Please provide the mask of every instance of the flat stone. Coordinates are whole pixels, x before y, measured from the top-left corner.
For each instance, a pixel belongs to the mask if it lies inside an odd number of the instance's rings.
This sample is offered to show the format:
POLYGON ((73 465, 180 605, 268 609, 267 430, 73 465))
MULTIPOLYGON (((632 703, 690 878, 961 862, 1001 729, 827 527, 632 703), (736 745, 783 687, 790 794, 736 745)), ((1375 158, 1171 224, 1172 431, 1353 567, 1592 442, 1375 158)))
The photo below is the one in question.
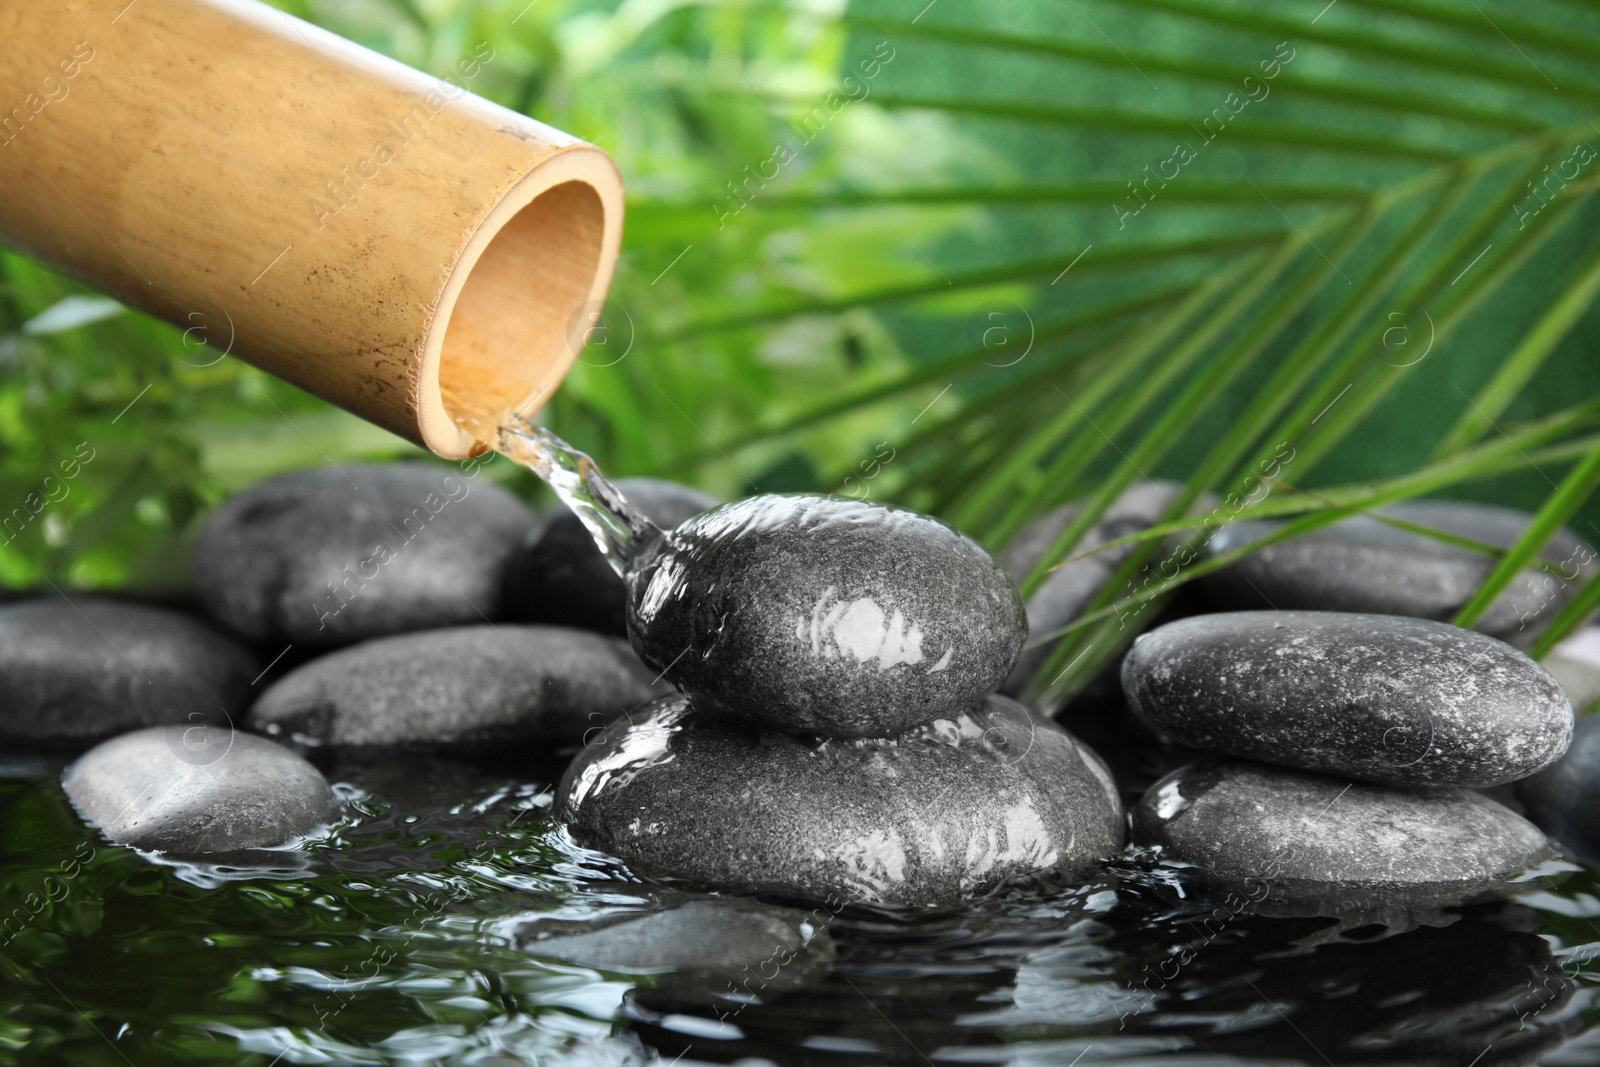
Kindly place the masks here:
POLYGON ((1517 784, 1516 793, 1529 818, 1579 854, 1592 859, 1600 859, 1600 717, 1590 714, 1579 720, 1571 747, 1563 758, 1547 769, 1517 784))
POLYGON ((498 744, 574 744, 624 712, 668 691, 620 639, 563 627, 506 625, 453 627, 376 639, 330 653, 296 669, 265 691, 250 712, 249 726, 270 736, 337 745, 415 745, 428 748, 498 744))
POLYGON ((1166 859, 1194 866, 1207 881, 1244 887, 1254 901, 1381 891, 1464 900, 1507 883, 1555 856, 1554 848, 1538 828, 1496 801, 1467 790, 1407 791, 1241 761, 1207 760, 1184 767, 1153 785, 1131 812, 1134 843, 1160 847, 1166 859))
MULTIPOLYGON (((1132 543, 1081 558, 1052 572, 1025 603, 1030 638, 1052 632, 1079 618, 1084 608, 1139 546, 1132 543)), ((1064 559, 1083 554, 1153 526, 1184 487, 1176 482, 1139 482, 1121 494, 1081 539, 1058 558, 1064 559)), ((1077 501, 1054 509, 1030 523, 1001 554, 1000 561, 1019 585, 1083 508, 1077 501)), ((1057 646, 1059 639, 1024 650, 1001 690, 1012 695, 1020 694, 1057 646)), ((1195 506, 1202 510, 1213 502, 1209 495, 1195 506)), ((1179 542, 1164 542, 1169 551, 1179 542)), ((1157 555, 1156 566, 1166 557, 1157 555)))
MULTIPOLYGON (((1465 605, 1497 562, 1495 557, 1385 524, 1370 516, 1357 515, 1321 530, 1273 544, 1197 581, 1201 590, 1219 610, 1267 608, 1323 610, 1394 614, 1448 622, 1465 605)), ((1561 531, 1545 546, 1540 558, 1562 569, 1559 576, 1531 568, 1520 573, 1473 627, 1525 648, 1597 570, 1595 550, 1571 532, 1561 531)), ((1416 501, 1380 509, 1383 515, 1506 548, 1515 543, 1532 520, 1528 513, 1482 504, 1442 501, 1416 501)), ((1261 539, 1281 524, 1271 521, 1251 521, 1234 524, 1217 533, 1206 548, 1209 559, 1261 539)))
POLYGON ((16 748, 84 746, 131 729, 152 724, 226 720, 227 715, 241 717, 260 666, 252 652, 197 619, 176 611, 73 593, 0 605, 0 744, 16 748))
POLYGON ((937 520, 908 511, 854 501, 804 496, 760 496, 721 506, 685 522, 646 549, 629 577, 629 634, 642 659, 692 698, 700 711, 788 731, 838 737, 889 736, 972 708, 1007 676, 1026 637, 1026 618, 1015 585, 977 543, 937 520))
POLYGON ((157 726, 136 731, 101 743, 65 770, 62 785, 81 815, 114 842, 145 850, 195 855, 277 847, 313 831, 338 817, 338 802, 322 775, 307 761, 269 740, 223 727, 157 726))
POLYGON ((688 897, 658 911, 629 910, 590 920, 543 918, 518 925, 512 934, 519 948, 531 954, 599 970, 643 974, 680 972, 731 979, 751 978, 753 992, 780 978, 786 985, 832 960, 835 950, 826 929, 833 916, 825 909, 808 911, 776 907, 741 898, 688 897))
POLYGON ((235 495, 205 519, 194 549, 194 582, 207 609, 228 627, 250 640, 328 646, 408 631, 505 618, 502 590, 505 568, 535 520, 532 511, 511 493, 488 481, 433 464, 401 463, 304 470, 270 479, 235 495))
MULTIPOLYGON (((626 586, 599 551, 589 531, 569 509, 560 504, 549 511, 525 539, 510 566, 507 579, 508 605, 512 617, 522 621, 559 624, 621 635, 626 635, 626 586)), ((720 503, 718 499, 697 489, 657 478, 623 478, 614 483, 628 503, 664 530, 720 503)))
POLYGON ((1123 664, 1123 685, 1133 712, 1163 734, 1195 749, 1395 785, 1494 786, 1526 777, 1559 759, 1572 739, 1573 709, 1562 687, 1535 661, 1497 639, 1441 623, 1390 615, 1292 611, 1206 614, 1170 623, 1139 638, 1123 664))
POLYGON ((993 696, 970 712, 919 727, 897 738, 818 741, 701 716, 679 695, 657 701, 594 739, 569 768, 557 792, 556 811, 579 843, 617 856, 638 874, 713 889, 846 904, 936 908, 958 907, 1018 878, 1073 878, 1118 850, 1125 836, 1121 805, 1109 774, 1097 756, 1061 729, 1006 698, 993 696))

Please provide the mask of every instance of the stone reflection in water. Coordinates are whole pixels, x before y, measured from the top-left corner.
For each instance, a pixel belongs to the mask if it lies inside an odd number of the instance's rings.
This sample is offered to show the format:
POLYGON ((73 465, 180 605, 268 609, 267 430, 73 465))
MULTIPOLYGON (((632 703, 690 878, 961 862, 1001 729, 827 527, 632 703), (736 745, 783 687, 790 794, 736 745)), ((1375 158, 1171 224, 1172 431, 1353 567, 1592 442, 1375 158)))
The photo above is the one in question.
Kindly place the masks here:
POLYGON ((743 1004, 692 1005, 680 994, 641 987, 630 998, 632 1030, 667 1063, 680 1054, 706 1062, 925 1064, 952 1059, 991 1064, 1009 1058, 1003 1038, 994 1028, 973 1023, 1012 998, 1018 959, 1064 941, 1082 941, 1072 931, 1073 919, 1065 915, 1014 916, 970 914, 910 923, 876 919, 849 909, 834 918, 828 928, 840 952, 832 972, 796 989, 775 983, 743 1004))
POLYGON ((1269 919, 1245 915, 1210 931, 1177 919, 1166 926, 1173 939, 1153 970, 1160 978, 1145 983, 1144 1009, 1124 1019, 1125 1032, 1181 1036, 1188 1046, 1201 1051, 1316 1063, 1401 1063, 1423 1065, 1530 1064, 1578 1030, 1580 1021, 1561 1010, 1573 996, 1574 984, 1553 957, 1548 942, 1535 934, 1539 916, 1521 905, 1501 903, 1435 913, 1432 922, 1397 934, 1378 924, 1359 926, 1322 919, 1269 919))

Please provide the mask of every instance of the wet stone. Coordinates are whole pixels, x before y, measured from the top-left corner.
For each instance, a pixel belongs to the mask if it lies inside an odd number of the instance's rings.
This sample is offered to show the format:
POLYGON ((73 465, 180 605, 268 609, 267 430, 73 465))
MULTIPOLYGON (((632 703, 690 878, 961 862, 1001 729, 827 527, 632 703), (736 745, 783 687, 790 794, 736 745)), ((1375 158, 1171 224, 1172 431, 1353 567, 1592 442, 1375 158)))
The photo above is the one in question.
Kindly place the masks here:
POLYGON ((194 569, 196 588, 211 615, 250 640, 328 646, 408 631, 504 618, 503 583, 506 567, 535 520, 531 510, 500 486, 438 465, 420 464, 352 465, 295 472, 262 482, 232 497, 205 520, 195 546, 194 569))
POLYGON ((1527 777, 1561 757, 1574 729, 1572 706, 1561 686, 1538 664, 1502 641, 1445 624, 1397 616, 1323 612, 1262 611, 1203 615, 1173 622, 1139 638, 1123 665, 1123 685, 1133 712, 1172 740, 1201 750, 1395 785, 1493 786, 1527 777))
POLYGON ((639 874, 712 889, 848 904, 927 908, 955 908, 1015 879, 1070 879, 1114 853, 1124 840, 1122 809, 1109 774, 1097 756, 1059 728, 1004 697, 992 696, 970 712, 919 727, 895 739, 818 740, 706 718, 680 696, 657 701, 594 739, 568 770, 557 793, 556 810, 578 843, 613 854, 639 874))
MULTIPOLYGON (((626 635, 626 586, 599 551, 589 531, 571 510, 559 504, 546 514, 524 540, 508 570, 508 601, 512 616, 521 621, 559 624, 621 635, 626 635)), ((694 488, 656 478, 624 478, 613 483, 630 505, 665 531, 720 502, 714 497, 694 488)))
POLYGON ((1500 803, 1468 790, 1407 791, 1241 761, 1209 760, 1184 767, 1153 785, 1132 811, 1133 840, 1140 846, 1160 846, 1166 859, 1195 866, 1197 875, 1210 882, 1241 887, 1253 901, 1280 901, 1306 897, 1337 898, 1353 894, 1402 893, 1412 899, 1467 900, 1506 884, 1552 858, 1556 852, 1541 830, 1500 803))
POLYGON ((322 775, 304 759, 266 739, 216 726, 161 726, 136 731, 100 744, 66 768, 63 787, 83 818, 115 842, 146 850, 190 856, 279 847, 338 818, 338 802, 322 775))
POLYGON ((1571 747, 1564 757, 1546 770, 1517 784, 1516 793, 1529 818, 1579 854, 1591 859, 1600 859, 1600 718, 1590 714, 1579 721, 1571 747))
POLYGON ((629 577, 629 634, 640 657, 693 699, 699 711, 788 731, 838 737, 889 736, 972 708, 1007 676, 1026 637, 1026 620, 1017 590, 1000 566, 975 542, 941 522, 916 513, 854 501, 802 496, 760 496, 729 504, 692 518, 644 549, 629 577))
MULTIPOLYGON (((1497 562, 1493 556, 1388 525, 1371 516, 1357 515, 1321 530, 1267 546, 1196 582, 1218 611, 1265 608, 1321 610, 1395 614, 1448 622, 1465 605, 1497 562)), ((1596 570, 1596 553, 1585 541, 1563 530, 1545 546, 1540 558, 1558 568, 1555 574, 1531 568, 1522 571, 1473 628, 1526 648, 1596 570)), ((1418 501, 1380 509, 1383 515, 1504 548, 1516 542, 1533 518, 1528 513, 1482 504, 1441 501, 1418 501)), ((1212 558, 1259 540, 1281 524, 1269 520, 1236 523, 1217 533, 1205 550, 1212 558)))
POLYGON ((10 748, 81 747, 147 724, 216 721, 242 712, 260 666, 252 652, 193 617, 171 610, 75 594, 17 602, 0 607, 0 745, 10 748))
POLYGON ((530 954, 599 970, 643 974, 677 973, 702 978, 715 976, 734 981, 748 977, 753 993, 775 982, 790 987, 832 960, 835 950, 826 929, 833 916, 825 909, 803 910, 776 907, 743 898, 685 897, 658 911, 629 910, 596 919, 578 920, 542 918, 519 925, 512 934, 518 946, 530 954))
POLYGON ((430 749, 514 743, 574 744, 630 709, 668 691, 620 639, 563 627, 504 625, 447 628, 372 640, 329 654, 296 669, 265 691, 250 712, 249 726, 267 735, 299 742, 344 745, 413 745, 430 749))

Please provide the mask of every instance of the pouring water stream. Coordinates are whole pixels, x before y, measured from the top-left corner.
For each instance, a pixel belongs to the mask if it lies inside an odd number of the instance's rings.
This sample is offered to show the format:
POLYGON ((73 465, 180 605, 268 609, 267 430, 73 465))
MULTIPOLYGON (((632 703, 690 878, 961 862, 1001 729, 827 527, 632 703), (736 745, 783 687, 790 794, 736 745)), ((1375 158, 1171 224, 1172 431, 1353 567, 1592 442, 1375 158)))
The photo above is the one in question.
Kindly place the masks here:
POLYGON ((496 451, 538 475, 587 528, 603 556, 619 576, 625 576, 630 562, 643 544, 662 534, 660 528, 626 501, 624 496, 601 472, 591 457, 525 417, 510 411, 497 420, 476 420, 469 426, 496 451))

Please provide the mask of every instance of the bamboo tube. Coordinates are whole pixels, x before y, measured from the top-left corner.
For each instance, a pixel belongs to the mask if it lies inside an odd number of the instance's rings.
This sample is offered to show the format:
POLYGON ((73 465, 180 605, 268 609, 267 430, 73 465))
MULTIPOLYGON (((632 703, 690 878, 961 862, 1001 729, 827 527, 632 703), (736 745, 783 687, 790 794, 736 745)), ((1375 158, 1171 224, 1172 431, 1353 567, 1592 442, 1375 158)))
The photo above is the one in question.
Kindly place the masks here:
POLYGON ((449 458, 475 450, 459 422, 543 402, 570 366, 614 271, 622 218, 621 178, 605 152, 475 96, 464 88, 494 57, 484 44, 449 83, 423 74, 252 0, 0 0, 0 239, 125 302, 166 319, 278 376, 449 458))

